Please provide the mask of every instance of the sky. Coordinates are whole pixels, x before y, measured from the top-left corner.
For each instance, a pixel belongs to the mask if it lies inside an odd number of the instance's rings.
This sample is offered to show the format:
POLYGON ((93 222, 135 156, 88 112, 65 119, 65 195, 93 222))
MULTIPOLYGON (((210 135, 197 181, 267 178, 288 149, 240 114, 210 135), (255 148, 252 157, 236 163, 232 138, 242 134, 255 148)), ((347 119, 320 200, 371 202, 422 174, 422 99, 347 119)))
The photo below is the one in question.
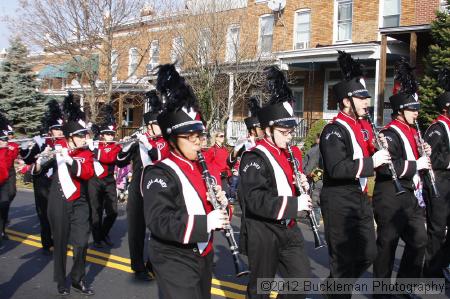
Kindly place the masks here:
POLYGON ((4 17, 7 16, 13 16, 17 14, 17 10, 19 6, 19 0, 0 0, 0 50, 4 48, 8 48, 9 44, 9 39, 11 35, 11 32, 9 28, 9 24, 5 22, 4 21, 4 17))

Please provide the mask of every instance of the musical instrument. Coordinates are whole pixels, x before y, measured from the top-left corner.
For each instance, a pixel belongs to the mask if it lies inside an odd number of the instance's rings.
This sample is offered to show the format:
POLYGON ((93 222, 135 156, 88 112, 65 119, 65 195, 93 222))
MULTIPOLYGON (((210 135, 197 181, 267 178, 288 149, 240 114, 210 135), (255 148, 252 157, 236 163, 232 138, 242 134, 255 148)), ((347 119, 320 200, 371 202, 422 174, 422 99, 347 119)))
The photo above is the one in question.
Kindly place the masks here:
MULTIPOLYGON (((62 152, 64 148, 60 148, 62 149, 55 149, 48 151, 44 151, 40 153, 35 156, 36 158, 40 158, 41 157, 45 159, 49 159, 53 158, 56 154, 62 153, 62 152)), ((67 150, 71 151, 81 149, 86 149, 90 147, 88 145, 84 145, 82 146, 77 147, 69 149, 67 150)))
POLYGON ((316 183, 318 181, 323 179, 323 169, 321 169, 317 167, 312 170, 311 175, 312 180, 316 183))
MULTIPOLYGON (((295 184, 300 194, 307 194, 306 190, 302 186, 300 173, 298 169, 298 165, 296 160, 292 151, 291 145, 287 142, 287 149, 290 156, 292 167, 293 167, 295 184)), ((308 211, 307 216, 310 222, 311 227, 314 237, 315 249, 318 249, 325 246, 324 243, 321 238, 318 231, 318 225, 314 215, 311 214, 313 213, 308 211)))
MULTIPOLYGON (((199 151, 197 154, 199 163, 202 169, 203 178, 206 184, 207 190, 211 204, 213 205, 214 209, 226 209, 227 203, 222 204, 218 201, 215 189, 216 185, 216 181, 215 180, 210 173, 207 167, 203 154, 199 151)), ((245 264, 241 260, 239 256, 238 246, 236 241, 234 237, 234 232, 231 223, 225 230, 225 235, 229 244, 233 259, 236 273, 236 277, 240 277, 246 275, 250 273, 246 268, 245 264)))
MULTIPOLYGON (((428 172, 427 171, 431 184, 431 188, 432 196, 438 198, 440 197, 440 194, 437 188, 436 183, 435 175, 433 170, 431 166, 428 172)), ((422 156, 429 157, 426 153, 425 150, 425 141, 423 140, 419 125, 416 119, 415 124, 417 129, 418 139, 418 149, 422 156)))
MULTIPOLYGON (((29 142, 33 142, 35 141, 34 138, 22 138, 20 139, 12 139, 8 140, 8 142, 21 143, 29 142)), ((52 137, 47 136, 43 137, 40 138, 44 139, 54 139, 57 137, 52 137)))
MULTIPOLYGON (((396 195, 400 195, 404 193, 405 193, 405 191, 401 184, 399 180, 394 166, 392 161, 388 162, 388 167, 391 174, 392 180, 394 184, 396 195)), ((366 113, 365 117, 370 124, 372 128, 374 134, 374 138, 376 143, 376 147, 379 149, 383 149, 389 152, 387 148, 383 142, 382 141, 379 135, 380 133, 377 129, 370 115, 370 113, 366 113)))

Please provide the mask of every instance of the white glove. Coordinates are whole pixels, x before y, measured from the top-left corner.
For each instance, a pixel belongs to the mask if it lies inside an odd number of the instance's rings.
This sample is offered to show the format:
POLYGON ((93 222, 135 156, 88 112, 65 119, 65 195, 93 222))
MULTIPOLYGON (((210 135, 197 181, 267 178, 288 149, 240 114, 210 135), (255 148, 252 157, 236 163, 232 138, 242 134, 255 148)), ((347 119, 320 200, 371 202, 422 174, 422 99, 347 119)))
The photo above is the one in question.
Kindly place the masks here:
POLYGON ((431 163, 429 158, 424 156, 422 156, 416 161, 417 165, 417 170, 430 169, 431 167, 431 163))
POLYGON ((300 178, 301 184, 304 190, 307 192, 309 191, 310 187, 307 177, 302 173, 300 173, 300 178))
POLYGON ((93 139, 86 139, 86 145, 88 146, 89 150, 94 151, 95 148, 94 141, 93 139))
POLYGON ((372 157, 374 168, 376 168, 384 164, 385 164, 389 163, 390 159, 390 155, 388 151, 384 149, 377 151, 372 157))
POLYGON ((228 216, 226 211, 221 209, 217 209, 219 210, 214 210, 208 214, 207 215, 207 231, 208 233, 214 230, 219 229, 223 229, 229 225, 229 223, 228 216))
POLYGON ((30 142, 22 142, 20 145, 21 150, 25 150, 29 149, 29 148, 31 144, 30 142))
POLYGON ((61 155, 64 160, 64 162, 70 165, 74 164, 73 163, 73 158, 69 156, 68 150, 67 148, 63 148, 62 150, 61 148, 61 155))
POLYGON ((431 157, 432 150, 431 146, 427 143, 425 142, 423 145, 425 154, 429 157, 430 155, 431 157))
MULTIPOLYGON (((129 151, 133 144, 134 144, 135 140, 131 140, 127 143, 124 143, 123 147, 122 148, 122 152, 126 153, 127 152, 129 151)), ((126 141, 125 138, 124 141, 126 141)))
POLYGON ((46 139, 42 138, 39 134, 38 136, 33 137, 34 142, 40 147, 44 144, 45 140, 46 139))
POLYGON ((241 138, 239 139, 238 139, 235 145, 234 150, 236 152, 237 152, 246 144, 247 140, 246 138, 241 138))
POLYGON ((311 211, 312 209, 312 201, 309 195, 305 194, 303 194, 298 197, 297 196, 298 204, 298 211, 311 211))
POLYGON ((139 134, 137 135, 139 142, 143 144, 147 150, 151 150, 152 149, 152 145, 149 142, 147 136, 142 134, 139 134))

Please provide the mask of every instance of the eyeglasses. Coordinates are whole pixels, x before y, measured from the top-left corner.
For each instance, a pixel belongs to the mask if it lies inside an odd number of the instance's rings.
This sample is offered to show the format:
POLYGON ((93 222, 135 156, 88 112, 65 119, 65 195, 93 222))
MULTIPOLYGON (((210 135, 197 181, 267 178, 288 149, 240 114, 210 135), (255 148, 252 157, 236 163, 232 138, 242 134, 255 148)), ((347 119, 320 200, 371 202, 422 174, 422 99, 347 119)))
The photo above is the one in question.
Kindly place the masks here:
POLYGON ((200 133, 199 134, 181 135, 176 136, 184 139, 188 139, 187 140, 193 143, 197 141, 198 140, 202 141, 206 136, 206 134, 200 133))
POLYGON ((287 137, 288 135, 295 136, 295 131, 294 129, 290 130, 287 131, 278 129, 273 129, 276 131, 280 132, 282 135, 287 137))
POLYGON ((218 135, 217 136, 217 137, 224 138, 224 135, 222 134, 218 135))

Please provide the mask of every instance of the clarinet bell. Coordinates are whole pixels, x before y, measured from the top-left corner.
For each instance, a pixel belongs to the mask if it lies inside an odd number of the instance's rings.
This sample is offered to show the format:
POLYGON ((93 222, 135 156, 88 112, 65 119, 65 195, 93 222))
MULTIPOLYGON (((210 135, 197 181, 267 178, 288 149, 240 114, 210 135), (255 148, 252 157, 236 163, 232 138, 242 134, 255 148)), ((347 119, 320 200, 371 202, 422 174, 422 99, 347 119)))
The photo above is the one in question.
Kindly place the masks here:
POLYGON ((396 193, 397 196, 402 194, 406 192, 405 191, 401 184, 400 185, 400 181, 397 179, 398 180, 393 180, 394 185, 396 193))
POLYGON ((241 277, 249 274, 250 272, 247 268, 244 262, 240 259, 239 254, 234 254, 233 252, 233 257, 235 268, 236 277, 241 277))

